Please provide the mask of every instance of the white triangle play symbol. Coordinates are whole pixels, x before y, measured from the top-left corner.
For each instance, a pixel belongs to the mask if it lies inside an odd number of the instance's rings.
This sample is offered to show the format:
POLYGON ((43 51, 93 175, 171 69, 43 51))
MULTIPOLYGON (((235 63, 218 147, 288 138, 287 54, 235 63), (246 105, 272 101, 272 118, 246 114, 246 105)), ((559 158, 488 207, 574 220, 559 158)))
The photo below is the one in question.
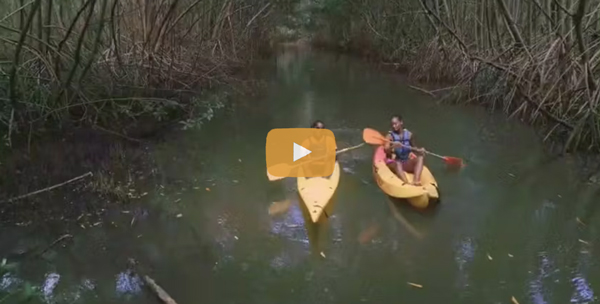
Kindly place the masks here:
POLYGON ((313 152, 295 143, 293 143, 293 160, 294 162, 312 153, 313 152))

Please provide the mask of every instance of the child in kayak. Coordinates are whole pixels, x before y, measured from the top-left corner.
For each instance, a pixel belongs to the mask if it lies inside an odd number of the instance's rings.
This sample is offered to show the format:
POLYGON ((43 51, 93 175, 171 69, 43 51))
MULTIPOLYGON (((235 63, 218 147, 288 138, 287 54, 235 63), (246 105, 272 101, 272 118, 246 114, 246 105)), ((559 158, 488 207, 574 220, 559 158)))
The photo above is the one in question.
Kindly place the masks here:
MULTIPOLYGON (((311 169, 319 171, 325 164, 325 160, 321 159, 327 152, 330 147, 334 147, 337 151, 337 145, 333 142, 327 142, 331 139, 329 137, 321 135, 320 137, 315 136, 308 139, 302 144, 305 147, 311 147, 312 153, 307 157, 314 160, 310 165, 311 169)), ((324 124, 321 120, 317 120, 311 124, 311 128, 320 129, 326 129, 324 124)), ((337 154, 336 156, 336 162, 337 160, 337 154)))
POLYGON ((394 115, 391 121, 392 129, 386 137, 391 142, 385 147, 386 157, 386 162, 389 166, 404 183, 408 183, 408 180, 404 172, 414 173, 413 185, 417 186, 421 185, 420 179, 423 167, 424 154, 425 150, 422 148, 415 147, 413 135, 409 130, 404 128, 403 123, 403 118, 399 115, 394 115), (410 158, 410 152, 414 152, 417 157, 415 158, 410 158))
MULTIPOLYGON (((320 120, 316 120, 311 126, 311 128, 322 129, 326 128, 325 127, 324 123, 320 120)), ((335 150, 338 151, 337 146, 336 144, 335 150)), ((337 154, 336 156, 336 162, 337 160, 337 154)))
POLYGON ((320 120, 316 120, 311 126, 311 128, 322 129, 324 129, 325 128, 324 123, 320 120))

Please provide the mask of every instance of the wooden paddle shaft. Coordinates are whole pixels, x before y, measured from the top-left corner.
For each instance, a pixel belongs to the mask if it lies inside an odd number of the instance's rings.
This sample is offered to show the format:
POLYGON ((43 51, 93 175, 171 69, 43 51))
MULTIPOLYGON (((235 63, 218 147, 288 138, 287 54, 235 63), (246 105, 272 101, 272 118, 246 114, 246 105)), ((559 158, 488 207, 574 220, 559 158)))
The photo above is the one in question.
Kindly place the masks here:
POLYGON ((336 150, 336 154, 338 154, 351 150, 358 148, 364 145, 366 143, 361 143, 361 144, 351 147, 347 148, 337 151, 336 150))
MULTIPOLYGON (((431 155, 435 157, 437 157, 441 159, 445 159, 443 160, 447 159, 443 156, 430 152, 426 150, 424 152, 427 154, 431 155)), ((396 142, 392 142, 393 145, 397 145, 408 148, 410 148, 412 147, 406 146, 396 142)))

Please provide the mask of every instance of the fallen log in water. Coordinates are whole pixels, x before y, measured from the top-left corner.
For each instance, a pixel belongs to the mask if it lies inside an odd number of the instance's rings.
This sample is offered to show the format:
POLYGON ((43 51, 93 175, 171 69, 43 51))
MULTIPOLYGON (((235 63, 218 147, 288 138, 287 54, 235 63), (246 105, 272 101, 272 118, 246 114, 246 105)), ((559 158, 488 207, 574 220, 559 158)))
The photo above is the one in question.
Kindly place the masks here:
POLYGON ((149 276, 142 273, 137 265, 137 261, 130 257, 129 262, 130 270, 135 273, 144 280, 145 283, 148 288, 153 291, 156 296, 165 304, 177 304, 177 302, 160 286, 149 276))

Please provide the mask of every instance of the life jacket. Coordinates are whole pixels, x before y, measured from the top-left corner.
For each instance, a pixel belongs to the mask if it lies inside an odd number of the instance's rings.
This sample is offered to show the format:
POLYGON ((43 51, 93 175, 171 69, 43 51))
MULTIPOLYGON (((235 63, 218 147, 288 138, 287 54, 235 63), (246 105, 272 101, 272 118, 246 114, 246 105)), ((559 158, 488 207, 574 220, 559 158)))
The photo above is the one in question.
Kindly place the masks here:
MULTIPOLYGON (((325 155, 327 151, 326 142, 326 137, 324 136, 320 139, 312 138, 312 136, 309 140, 310 146, 310 148, 312 152, 310 156, 312 158, 317 158, 321 157, 325 155)), ((317 161, 317 163, 325 162, 326 161, 324 158, 323 160, 317 161)))
POLYGON ((396 154, 396 158, 403 162, 409 159, 410 152, 411 152, 410 146, 411 133, 406 129, 405 129, 399 134, 393 131, 388 132, 392 138, 392 141, 401 143, 404 147, 394 147, 394 153, 396 154))

